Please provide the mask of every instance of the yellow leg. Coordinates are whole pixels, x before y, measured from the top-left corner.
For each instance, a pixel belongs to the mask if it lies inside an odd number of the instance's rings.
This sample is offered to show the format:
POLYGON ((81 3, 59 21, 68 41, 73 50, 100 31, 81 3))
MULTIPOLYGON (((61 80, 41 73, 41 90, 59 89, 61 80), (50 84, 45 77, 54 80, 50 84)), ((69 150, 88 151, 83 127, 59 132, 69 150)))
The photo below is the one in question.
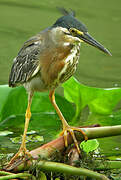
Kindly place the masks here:
POLYGON ((59 117, 62 122, 63 127, 63 131, 62 131, 61 135, 64 135, 64 140, 66 148, 68 146, 67 137, 67 135, 68 131, 71 135, 73 139, 74 143, 75 144, 78 151, 80 154, 80 151, 77 140, 76 139, 74 132, 74 130, 81 132, 84 136, 85 140, 89 139, 88 138, 86 135, 80 128, 74 127, 69 126, 67 122, 61 112, 59 108, 56 103, 55 98, 55 94, 54 96, 55 90, 51 90, 53 91, 50 91, 49 97, 51 102, 55 109, 59 117))
POLYGON ((31 157, 30 153, 27 151, 26 146, 26 136, 29 123, 29 121, 31 117, 31 111, 30 110, 32 99, 33 94, 29 94, 28 97, 28 105, 26 110, 25 119, 25 124, 24 131, 22 139, 22 143, 19 149, 19 150, 15 155, 10 161, 8 165, 12 164, 17 158, 22 158, 23 159, 27 157, 31 157))

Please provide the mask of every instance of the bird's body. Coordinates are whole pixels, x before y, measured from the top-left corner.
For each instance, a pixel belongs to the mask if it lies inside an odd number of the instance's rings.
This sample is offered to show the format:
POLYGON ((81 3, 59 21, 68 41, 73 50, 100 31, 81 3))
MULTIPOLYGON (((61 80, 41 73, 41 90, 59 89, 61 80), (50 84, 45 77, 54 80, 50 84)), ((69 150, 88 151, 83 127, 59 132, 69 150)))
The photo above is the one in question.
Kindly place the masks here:
POLYGON ((9 85, 13 87, 19 84, 23 84, 25 88, 26 88, 28 92, 41 91, 45 91, 54 89, 60 84, 67 80, 73 75, 76 70, 76 67, 79 59, 80 51, 80 42, 79 38, 67 35, 70 37, 64 39, 65 34, 63 33, 69 33, 67 29, 60 27, 56 27, 54 30, 55 36, 53 36, 57 38, 53 38, 52 33, 53 35, 53 29, 49 29, 40 33, 26 42, 25 43, 15 59, 12 68, 9 81, 9 85), (62 34, 58 36, 60 29, 62 34))
POLYGON ((9 86, 14 87, 20 84, 24 85, 24 86, 28 92, 28 105, 26 110, 25 119, 25 127, 21 146, 18 152, 12 159, 10 162, 10 164, 19 156, 25 157, 27 153, 25 142, 27 130, 28 129, 29 121, 31 117, 31 113, 30 109, 32 101, 32 97, 35 91, 49 91, 49 96, 50 100, 56 111, 59 117, 62 122, 63 128, 62 134, 64 135, 65 146, 67 146, 67 133, 68 131, 71 135, 77 148, 78 152, 80 152, 77 141, 74 134, 74 130, 80 131, 85 137, 86 140, 87 138, 86 134, 79 128, 75 127, 70 127, 61 112, 56 103, 54 93, 57 86, 67 80, 73 75, 76 70, 76 66, 77 66, 80 54, 80 48, 81 42, 85 42, 93 46, 110 55, 110 52, 94 39, 90 36, 84 24, 79 21, 74 17, 76 15, 72 12, 67 12, 64 8, 63 11, 64 15, 60 18, 50 27, 41 32, 35 36, 26 41, 23 46, 14 60, 13 64, 9 78, 9 86))

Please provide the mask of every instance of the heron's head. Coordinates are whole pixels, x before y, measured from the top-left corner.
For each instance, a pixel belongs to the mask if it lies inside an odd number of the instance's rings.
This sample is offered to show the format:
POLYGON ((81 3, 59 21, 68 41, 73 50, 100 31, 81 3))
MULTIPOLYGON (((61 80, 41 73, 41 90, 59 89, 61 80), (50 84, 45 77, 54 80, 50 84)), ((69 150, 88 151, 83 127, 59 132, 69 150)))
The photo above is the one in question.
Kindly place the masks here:
POLYGON ((69 12, 64 9, 60 9, 62 10, 64 14, 65 15, 58 19, 57 20, 52 27, 53 28, 59 27, 58 28, 59 32, 61 33, 65 33, 65 37, 68 39, 70 37, 74 37, 75 39, 75 40, 79 41, 80 39, 80 42, 84 42, 99 49, 100 50, 109 55, 111 55, 111 53, 102 45, 89 34, 87 29, 85 25, 81 22, 77 20, 74 16, 75 16, 75 13, 73 11, 69 12))

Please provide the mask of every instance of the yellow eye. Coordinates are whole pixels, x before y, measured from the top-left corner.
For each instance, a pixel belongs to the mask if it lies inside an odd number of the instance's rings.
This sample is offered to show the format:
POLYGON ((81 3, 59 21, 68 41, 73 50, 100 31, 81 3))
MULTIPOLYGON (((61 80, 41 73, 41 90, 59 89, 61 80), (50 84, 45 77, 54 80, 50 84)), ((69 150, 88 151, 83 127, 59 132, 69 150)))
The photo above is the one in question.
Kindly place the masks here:
POLYGON ((84 33, 75 28, 70 28, 69 30, 70 32, 73 36, 80 35, 84 35, 84 33))
POLYGON ((69 29, 70 33, 74 34, 78 31, 74 28, 71 28, 69 29))

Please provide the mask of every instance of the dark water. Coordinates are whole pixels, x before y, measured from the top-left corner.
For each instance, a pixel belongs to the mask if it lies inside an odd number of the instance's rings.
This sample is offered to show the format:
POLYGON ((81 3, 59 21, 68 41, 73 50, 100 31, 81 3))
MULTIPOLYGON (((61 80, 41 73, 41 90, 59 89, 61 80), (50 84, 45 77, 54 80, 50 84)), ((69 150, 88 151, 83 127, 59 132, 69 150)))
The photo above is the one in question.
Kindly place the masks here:
MULTIPOLYGON (((119 0, 116 1, 112 0, 100 0, 102 1, 96 0, 91 1, 89 0, 84 1, 76 0, 65 1, 51 0, 38 1, 32 0, 0 0, 0 84, 5 84, 8 82, 8 78, 12 62, 12 60, 17 54, 22 45, 28 38, 42 30, 47 27, 53 24, 60 15, 56 8, 58 6, 74 9, 77 14, 77 18, 86 24, 88 28, 90 34, 97 40, 110 50, 113 56, 109 57, 96 49, 85 44, 82 43, 80 60, 77 71, 75 75, 80 82, 84 84, 89 86, 100 87, 121 87, 121 38, 120 34, 121 30, 121 1, 119 0)), ((102 145, 106 152, 112 151, 118 154, 121 147, 120 141, 117 148, 114 142, 119 141, 117 137, 114 138, 107 138, 102 145)), ((9 147, 9 139, 4 139, 0 138, 0 142, 6 142, 9 147)))

